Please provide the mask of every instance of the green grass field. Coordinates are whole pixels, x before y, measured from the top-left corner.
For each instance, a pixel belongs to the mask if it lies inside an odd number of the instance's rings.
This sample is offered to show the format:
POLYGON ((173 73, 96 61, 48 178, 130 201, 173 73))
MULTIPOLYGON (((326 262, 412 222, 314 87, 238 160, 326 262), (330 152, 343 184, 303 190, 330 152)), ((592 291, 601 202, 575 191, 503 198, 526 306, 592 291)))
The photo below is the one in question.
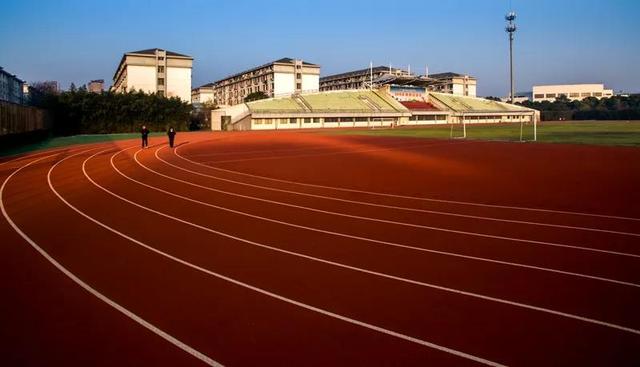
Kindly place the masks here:
MULTIPOLYGON (((572 121, 568 122, 544 122, 538 125, 538 143, 590 144, 621 146, 633 146, 640 147, 640 121, 572 121)), ((342 130, 322 131, 323 134, 336 134, 409 137, 422 138, 449 139, 453 134, 453 137, 461 137, 463 133, 461 125, 454 125, 452 130, 451 125, 438 125, 436 126, 388 128, 353 130, 342 130)), ((519 141, 520 135, 520 124, 494 124, 490 125, 472 124, 466 124, 467 139, 488 140, 519 141)), ((533 139, 533 125, 525 125, 523 131, 523 139, 529 141, 533 139)))
MULTIPOLYGON (((140 133, 124 133, 120 134, 106 134, 84 135, 79 135, 63 137, 55 137, 44 140, 37 143, 29 144, 23 146, 7 149, 0 149, 0 156, 8 156, 32 151, 81 144, 87 144, 136 138, 140 137, 140 133)), ((150 133, 150 137, 159 136, 165 136, 164 132, 150 133)))

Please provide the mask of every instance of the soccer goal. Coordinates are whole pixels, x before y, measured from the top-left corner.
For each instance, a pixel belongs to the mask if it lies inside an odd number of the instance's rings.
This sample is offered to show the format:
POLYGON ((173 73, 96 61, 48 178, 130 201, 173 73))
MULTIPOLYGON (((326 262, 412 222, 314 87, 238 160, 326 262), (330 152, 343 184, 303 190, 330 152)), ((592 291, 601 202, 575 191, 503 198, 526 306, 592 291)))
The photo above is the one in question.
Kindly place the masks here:
POLYGON ((471 116, 460 116, 451 123, 449 127, 449 137, 452 139, 463 139, 526 142, 537 141, 537 119, 535 115, 509 116, 487 115, 473 115, 471 116))

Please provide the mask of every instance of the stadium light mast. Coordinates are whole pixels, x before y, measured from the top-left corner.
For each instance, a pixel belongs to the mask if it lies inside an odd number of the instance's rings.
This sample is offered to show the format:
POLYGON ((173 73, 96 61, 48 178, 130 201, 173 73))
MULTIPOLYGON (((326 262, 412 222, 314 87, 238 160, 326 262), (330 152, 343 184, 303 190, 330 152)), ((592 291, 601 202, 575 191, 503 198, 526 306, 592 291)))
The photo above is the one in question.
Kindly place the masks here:
POLYGON ((515 90, 514 92, 513 63, 513 46, 514 34, 517 28, 515 22, 516 16, 515 12, 511 11, 505 16, 505 20, 508 21, 505 31, 509 34, 509 46, 510 68, 510 103, 514 105, 515 90))

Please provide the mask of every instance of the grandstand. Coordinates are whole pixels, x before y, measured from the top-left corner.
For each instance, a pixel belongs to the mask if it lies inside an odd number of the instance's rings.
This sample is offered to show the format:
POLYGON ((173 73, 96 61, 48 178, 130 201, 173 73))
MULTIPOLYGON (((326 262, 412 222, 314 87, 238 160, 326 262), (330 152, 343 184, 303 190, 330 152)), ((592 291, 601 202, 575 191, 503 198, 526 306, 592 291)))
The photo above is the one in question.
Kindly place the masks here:
POLYGON ((212 124, 216 129, 237 130, 265 130, 315 128, 401 126, 405 125, 519 122, 524 123, 537 121, 537 111, 527 108, 479 98, 459 96, 441 93, 427 92, 423 89, 410 89, 388 86, 378 89, 343 90, 306 94, 296 94, 286 97, 265 99, 246 103, 229 108, 225 108, 212 111, 212 124))

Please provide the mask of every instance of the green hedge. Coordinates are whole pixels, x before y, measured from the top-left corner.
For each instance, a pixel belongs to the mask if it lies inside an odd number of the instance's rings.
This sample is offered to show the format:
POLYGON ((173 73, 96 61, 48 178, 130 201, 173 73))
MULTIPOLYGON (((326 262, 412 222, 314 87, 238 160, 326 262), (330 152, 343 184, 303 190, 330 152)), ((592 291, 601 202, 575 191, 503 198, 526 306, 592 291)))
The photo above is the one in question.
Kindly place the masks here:
POLYGON ((146 94, 142 92, 114 93, 90 93, 84 90, 45 95, 33 104, 49 110, 53 113, 53 133, 57 135, 94 134, 133 132, 139 131, 142 125, 146 125, 151 131, 165 131, 170 125, 179 130, 187 130, 189 125, 191 106, 176 97, 168 98, 153 94, 146 94))

